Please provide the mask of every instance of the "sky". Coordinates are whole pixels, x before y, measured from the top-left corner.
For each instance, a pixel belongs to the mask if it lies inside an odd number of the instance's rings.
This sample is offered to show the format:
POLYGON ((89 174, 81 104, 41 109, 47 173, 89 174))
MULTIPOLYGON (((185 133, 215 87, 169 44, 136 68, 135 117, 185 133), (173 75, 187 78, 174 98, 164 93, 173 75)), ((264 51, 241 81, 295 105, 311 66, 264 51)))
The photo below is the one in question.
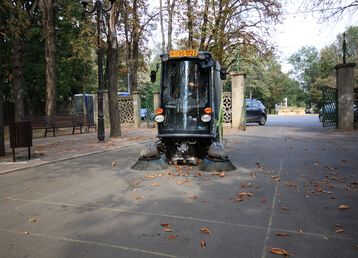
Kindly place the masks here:
POLYGON ((335 41, 337 35, 344 32, 347 27, 354 25, 358 25, 358 18, 351 15, 347 14, 341 19, 337 21, 332 21, 323 23, 319 21, 319 13, 304 13, 300 10, 300 6, 293 1, 283 1, 283 10, 282 23, 276 26, 276 30, 273 34, 273 42, 277 47, 277 52, 280 57, 283 72, 287 72, 292 68, 287 61, 289 57, 301 48, 305 46, 314 46, 319 50, 324 47, 329 45, 335 41))

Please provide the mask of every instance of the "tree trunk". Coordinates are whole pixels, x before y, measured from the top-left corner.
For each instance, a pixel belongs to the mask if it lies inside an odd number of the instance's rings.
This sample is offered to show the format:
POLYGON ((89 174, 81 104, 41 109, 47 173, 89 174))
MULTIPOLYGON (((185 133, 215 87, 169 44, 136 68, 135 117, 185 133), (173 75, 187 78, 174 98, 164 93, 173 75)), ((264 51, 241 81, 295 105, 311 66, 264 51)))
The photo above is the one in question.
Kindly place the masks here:
POLYGON ((4 112, 3 99, 4 98, 0 97, 0 156, 5 156, 5 149, 4 132, 4 112))
POLYGON ((208 19, 209 5, 209 1, 211 0, 205 0, 205 4, 203 16, 203 22, 201 28, 201 36, 200 41, 199 50, 206 50, 205 43, 207 35, 207 29, 208 19))
POLYGON ((188 48, 191 49, 193 48, 193 12, 191 2, 191 0, 187 0, 187 8, 188 26, 188 48))
POLYGON ((23 90, 24 85, 23 66, 24 62, 23 58, 24 50, 24 42, 20 39, 15 39, 13 42, 11 59, 13 70, 12 82, 13 86, 13 94, 15 101, 15 121, 18 121, 24 118, 24 88, 23 90))
POLYGON ((165 37, 164 30, 163 17, 162 4, 162 0, 158 0, 160 1, 160 25, 161 29, 162 41, 162 51, 164 54, 165 50, 165 37))
POLYGON ((45 47, 46 81, 46 115, 51 116, 55 115, 56 111, 56 75, 55 68, 56 70, 55 61, 55 55, 56 49, 55 42, 54 11, 54 6, 55 0, 40 0, 40 7, 42 11, 43 32, 45 39, 45 47))
POLYGON ((107 40, 108 40, 107 57, 107 70, 108 94, 109 106, 110 128, 110 137, 120 137, 121 133, 120 114, 118 106, 118 94, 117 96, 118 88, 118 60, 119 56, 118 43, 116 35, 116 27, 118 20, 118 9, 116 4, 111 11, 109 22, 109 28, 107 40))
POLYGON ((131 74, 131 92, 137 91, 137 84, 138 86, 137 75, 138 67, 139 59, 138 61, 139 55, 139 36, 140 38, 139 32, 140 28, 139 25, 140 23, 138 15, 138 2, 137 0, 133 0, 133 22, 132 45, 132 49, 131 47, 132 53, 130 62, 131 66, 130 70, 131 74))
POLYGON ((168 18, 168 40, 167 51, 169 52, 172 48, 172 40, 173 22, 174 11, 175 5, 175 1, 177 0, 172 0, 172 3, 170 3, 170 0, 167 0, 167 4, 168 18))
POLYGON ((128 91, 131 95, 132 90, 131 71, 131 55, 132 57, 131 44, 129 34, 130 34, 129 30, 129 26, 128 7, 128 3, 126 0, 124 1, 123 2, 123 6, 122 11, 121 11, 124 23, 125 41, 127 55, 126 53, 127 76, 127 83, 128 91))

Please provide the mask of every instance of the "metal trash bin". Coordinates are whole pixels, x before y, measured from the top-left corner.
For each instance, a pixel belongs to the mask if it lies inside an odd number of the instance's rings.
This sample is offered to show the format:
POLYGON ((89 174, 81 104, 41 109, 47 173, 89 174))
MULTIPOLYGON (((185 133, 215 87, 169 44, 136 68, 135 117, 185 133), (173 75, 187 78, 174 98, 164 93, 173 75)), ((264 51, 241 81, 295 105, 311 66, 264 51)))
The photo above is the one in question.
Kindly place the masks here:
POLYGON ((15 148, 20 148, 27 147, 28 149, 28 159, 30 160, 31 156, 32 138, 32 128, 31 121, 18 121, 20 122, 15 122, 10 124, 10 147, 12 148, 13 158, 13 162, 16 162, 15 148))

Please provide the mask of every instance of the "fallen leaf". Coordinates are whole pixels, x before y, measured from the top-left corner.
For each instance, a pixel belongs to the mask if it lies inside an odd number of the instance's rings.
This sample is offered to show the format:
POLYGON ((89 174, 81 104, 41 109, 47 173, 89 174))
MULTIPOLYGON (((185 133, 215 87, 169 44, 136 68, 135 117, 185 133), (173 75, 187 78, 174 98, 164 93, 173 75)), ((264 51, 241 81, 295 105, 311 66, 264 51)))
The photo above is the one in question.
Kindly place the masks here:
POLYGON ((144 178, 148 179, 152 179, 157 177, 157 175, 145 175, 144 178))
POLYGON ((261 168, 263 168, 259 162, 256 162, 256 164, 257 168, 263 169, 261 168))
POLYGON ((335 231, 336 233, 340 233, 344 232, 344 229, 340 228, 335 231))
POLYGON ((201 248, 206 248, 206 241, 205 240, 201 240, 200 243, 201 248))
POLYGON ((349 209, 350 209, 350 206, 348 205, 339 205, 339 207, 338 208, 342 210, 349 209))
POLYGON ((280 176, 271 176, 273 180, 277 181, 278 183, 280 180, 280 176))
POLYGON ((201 227, 200 230, 200 232, 208 234, 211 234, 210 230, 206 227, 201 227))
POLYGON ((280 255, 288 256, 289 255, 287 251, 285 249, 279 248, 271 248, 271 253, 275 254, 280 255))
POLYGON ((276 236, 284 237, 289 236, 289 234, 284 232, 278 232, 277 231, 276 236))
POLYGON ((158 183, 152 183, 151 185, 156 187, 161 185, 158 183))
POLYGON ((169 235, 168 238, 170 240, 176 239, 178 237, 175 235, 169 235))
POLYGON ((247 197, 245 196, 250 197, 254 194, 250 192, 241 192, 237 195, 244 197, 247 197))
POLYGON ((38 218, 34 217, 30 218, 29 221, 30 223, 34 223, 38 222, 38 218))
POLYGON ((115 167, 117 164, 117 162, 115 161, 112 162, 112 167, 115 167))
POLYGON ((203 175, 199 172, 198 171, 197 176, 201 176, 203 175))

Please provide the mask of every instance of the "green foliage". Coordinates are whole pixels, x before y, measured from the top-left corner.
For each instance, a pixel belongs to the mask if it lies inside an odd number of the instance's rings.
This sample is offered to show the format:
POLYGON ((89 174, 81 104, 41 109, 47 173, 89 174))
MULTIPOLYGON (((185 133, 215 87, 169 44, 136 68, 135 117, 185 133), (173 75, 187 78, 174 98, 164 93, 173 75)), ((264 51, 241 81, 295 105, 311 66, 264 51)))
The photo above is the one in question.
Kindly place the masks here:
MULTIPOLYGON (((314 47, 304 47, 291 56, 289 60, 294 68, 294 75, 304 89, 307 96, 307 106, 316 106, 318 109, 322 104, 322 87, 326 86, 335 87, 336 83, 335 66, 343 61, 343 52, 342 48, 343 44, 343 35, 339 34, 335 42, 323 48, 318 52, 314 47)), ((347 52, 347 62, 355 62, 358 57, 358 27, 350 27, 346 30, 347 52)), ((355 75, 356 85, 358 82, 358 69, 356 66, 355 71, 355 75)))
POLYGON ((284 98, 288 97, 288 104, 291 106, 303 106, 305 97, 303 91, 296 80, 290 78, 289 75, 282 72, 281 67, 274 55, 268 55, 264 56, 253 48, 247 48, 234 65, 241 72, 246 73, 246 82, 245 80, 246 88, 246 97, 251 97, 262 100, 266 107, 271 111, 274 109, 275 105, 281 103, 284 98))

